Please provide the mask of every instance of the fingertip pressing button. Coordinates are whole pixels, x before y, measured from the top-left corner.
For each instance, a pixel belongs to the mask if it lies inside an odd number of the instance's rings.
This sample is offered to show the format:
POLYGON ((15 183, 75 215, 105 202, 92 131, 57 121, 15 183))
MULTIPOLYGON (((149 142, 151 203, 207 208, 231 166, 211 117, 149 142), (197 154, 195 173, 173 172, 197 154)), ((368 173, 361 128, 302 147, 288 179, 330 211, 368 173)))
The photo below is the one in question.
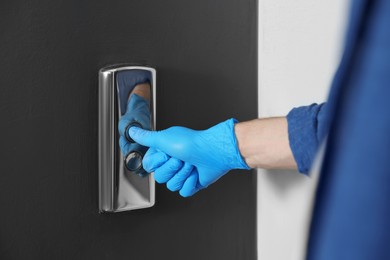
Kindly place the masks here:
POLYGON ((135 143, 135 141, 130 137, 129 133, 129 129, 134 126, 136 127, 143 128, 140 123, 139 123, 135 121, 132 122, 126 127, 125 132, 125 136, 127 140, 131 143, 135 143))

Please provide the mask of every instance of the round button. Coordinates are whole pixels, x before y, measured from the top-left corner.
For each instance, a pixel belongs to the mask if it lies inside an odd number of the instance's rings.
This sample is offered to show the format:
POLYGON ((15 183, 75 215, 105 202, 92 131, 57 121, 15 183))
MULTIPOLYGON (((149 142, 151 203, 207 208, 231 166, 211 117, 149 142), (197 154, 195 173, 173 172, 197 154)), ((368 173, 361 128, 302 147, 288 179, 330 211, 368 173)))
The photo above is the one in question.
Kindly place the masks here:
POLYGON ((142 167, 142 156, 139 152, 135 151, 134 151, 127 155, 127 156, 125 160, 125 164, 127 169, 130 171, 134 172, 138 170, 142 167))
POLYGON ((135 141, 130 137, 128 132, 130 128, 131 127, 135 126, 136 127, 142 128, 141 124, 135 121, 132 122, 126 127, 125 132, 125 136, 127 140, 131 143, 135 143, 135 141))

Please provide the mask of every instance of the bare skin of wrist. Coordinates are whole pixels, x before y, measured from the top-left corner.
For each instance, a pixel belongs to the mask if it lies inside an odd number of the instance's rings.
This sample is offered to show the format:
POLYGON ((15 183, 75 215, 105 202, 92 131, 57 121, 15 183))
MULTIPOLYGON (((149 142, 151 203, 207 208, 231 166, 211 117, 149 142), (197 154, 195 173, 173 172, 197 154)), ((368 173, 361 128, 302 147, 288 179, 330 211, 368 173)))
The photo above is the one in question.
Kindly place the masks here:
POLYGON ((287 119, 284 117, 274 117, 276 118, 257 119, 249 121, 238 123, 235 126, 235 132, 240 152, 249 167, 254 168, 277 169, 296 169, 297 167, 296 163, 289 145, 287 119))
POLYGON ((144 83, 136 85, 130 94, 129 99, 131 98, 132 94, 136 94, 141 97, 145 98, 146 100, 150 100, 150 84, 148 83, 144 83))

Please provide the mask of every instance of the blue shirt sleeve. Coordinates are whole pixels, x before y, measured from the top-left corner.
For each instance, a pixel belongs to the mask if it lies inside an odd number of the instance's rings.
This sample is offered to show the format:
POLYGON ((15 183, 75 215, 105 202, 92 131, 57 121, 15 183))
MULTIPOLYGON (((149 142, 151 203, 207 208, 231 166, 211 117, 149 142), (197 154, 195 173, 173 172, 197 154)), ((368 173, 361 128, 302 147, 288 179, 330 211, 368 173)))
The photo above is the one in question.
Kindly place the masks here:
POLYGON ((328 128, 329 127, 326 122, 325 117, 326 103, 316 104, 294 108, 287 114, 289 144, 295 160, 297 164, 299 172, 307 174, 309 171, 316 154, 319 145, 325 136, 328 128))

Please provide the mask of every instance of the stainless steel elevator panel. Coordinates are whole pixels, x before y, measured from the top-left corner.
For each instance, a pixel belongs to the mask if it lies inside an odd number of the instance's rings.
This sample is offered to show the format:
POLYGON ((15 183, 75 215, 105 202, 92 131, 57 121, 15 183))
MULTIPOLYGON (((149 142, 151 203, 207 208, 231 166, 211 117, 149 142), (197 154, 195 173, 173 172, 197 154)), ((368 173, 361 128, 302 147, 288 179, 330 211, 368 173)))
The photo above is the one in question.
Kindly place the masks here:
POLYGON ((116 73, 128 70, 145 70, 150 72, 152 77, 150 82, 151 88, 150 110, 151 114, 151 129, 155 130, 156 114, 156 72, 154 68, 142 66, 125 65, 121 64, 102 68, 99 72, 99 144, 99 212, 116 212, 146 208, 153 206, 155 202, 155 186, 153 174, 143 177, 135 174, 127 169, 124 164, 124 157, 119 147, 119 143, 118 122, 121 118, 120 107, 120 98, 116 86, 116 73))

